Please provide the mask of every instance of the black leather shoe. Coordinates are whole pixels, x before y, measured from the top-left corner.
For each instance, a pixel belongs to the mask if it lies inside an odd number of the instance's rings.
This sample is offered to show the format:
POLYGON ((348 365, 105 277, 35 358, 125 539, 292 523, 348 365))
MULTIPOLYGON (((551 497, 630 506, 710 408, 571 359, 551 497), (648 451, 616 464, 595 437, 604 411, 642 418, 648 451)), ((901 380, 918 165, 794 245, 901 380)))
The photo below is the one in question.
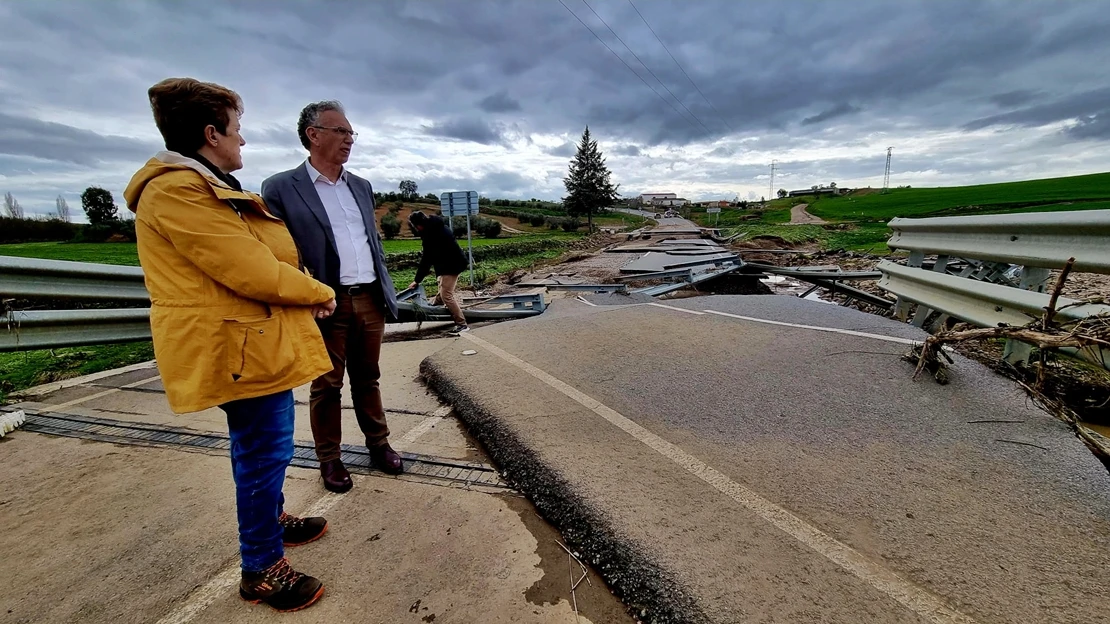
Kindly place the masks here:
POLYGON ((348 471, 345 467, 340 459, 336 459, 320 463, 320 469, 325 488, 330 491, 338 493, 344 493, 350 490, 353 486, 353 482, 348 471))
POLYGON ((404 470, 401 457, 392 449, 388 443, 376 447, 372 447, 368 449, 372 465, 383 472, 392 475, 397 475, 402 474, 404 470))

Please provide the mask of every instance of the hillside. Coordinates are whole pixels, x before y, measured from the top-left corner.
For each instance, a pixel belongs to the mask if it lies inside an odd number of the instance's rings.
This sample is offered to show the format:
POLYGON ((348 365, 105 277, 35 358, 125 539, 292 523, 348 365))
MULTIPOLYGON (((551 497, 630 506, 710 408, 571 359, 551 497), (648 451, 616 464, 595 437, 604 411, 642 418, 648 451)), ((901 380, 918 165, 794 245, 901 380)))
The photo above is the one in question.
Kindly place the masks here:
POLYGON ((827 220, 846 220, 885 221, 895 217, 947 216, 957 215, 1110 208, 1110 173, 1005 183, 957 187, 892 189, 886 194, 871 191, 833 198, 827 197, 811 203, 808 212, 827 220))

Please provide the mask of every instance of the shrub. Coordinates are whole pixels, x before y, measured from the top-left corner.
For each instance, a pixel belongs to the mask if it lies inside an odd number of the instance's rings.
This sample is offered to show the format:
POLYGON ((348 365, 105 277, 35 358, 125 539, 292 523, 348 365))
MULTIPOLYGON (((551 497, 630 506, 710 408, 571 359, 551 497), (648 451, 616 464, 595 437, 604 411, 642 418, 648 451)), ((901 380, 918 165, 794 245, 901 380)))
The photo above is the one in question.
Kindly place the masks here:
POLYGON ((499 221, 491 219, 479 219, 476 225, 476 229, 481 236, 488 238, 497 238, 500 234, 502 230, 502 225, 499 221))
POLYGON ((581 224, 577 217, 572 218, 564 219, 561 225, 562 229, 566 232, 572 232, 576 231, 580 228, 581 224))
POLYGON ((68 241, 73 239, 81 229, 81 225, 65 222, 57 218, 43 219, 18 219, 7 217, 0 217, 0 243, 14 243, 44 241, 68 241))
POLYGON ((397 201, 387 208, 390 214, 397 215, 401 211, 404 205, 402 201, 397 201))
POLYGON ((537 227, 541 227, 548 224, 547 221, 551 217, 546 217, 541 214, 534 214, 529 216, 529 222, 532 226, 537 227))
POLYGON ((383 235, 386 239, 392 240, 401 232, 402 226, 401 222, 394 212, 390 212, 382 216, 381 221, 381 227, 383 235))
POLYGON ((527 213, 517 213, 516 217, 519 223, 524 224, 529 224, 534 216, 527 213))
POLYGON ((75 242, 94 243, 101 243, 105 242, 115 233, 113 225, 109 223, 102 223, 97 225, 87 225, 81 228, 73 239, 75 242))

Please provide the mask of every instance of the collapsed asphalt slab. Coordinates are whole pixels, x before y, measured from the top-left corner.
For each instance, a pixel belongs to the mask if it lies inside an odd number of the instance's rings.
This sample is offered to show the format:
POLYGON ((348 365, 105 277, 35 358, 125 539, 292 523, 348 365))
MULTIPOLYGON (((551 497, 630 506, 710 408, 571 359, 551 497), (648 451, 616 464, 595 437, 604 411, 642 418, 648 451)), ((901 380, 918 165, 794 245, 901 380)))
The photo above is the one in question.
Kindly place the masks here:
POLYGON ((542 317, 485 328, 426 359, 421 367, 426 380, 455 410, 512 483, 525 492, 646 622, 837 621, 849 622, 1008 621, 1083 622, 1102 618, 1110 605, 1102 590, 1110 576, 1103 563, 1110 536, 1110 475, 1064 425, 1031 405, 1013 385, 975 362, 956 357, 949 386, 911 380, 912 368, 898 359, 920 331, 857 311, 784 297, 707 297, 650 305, 590 307, 574 300, 561 301, 542 317), (792 533, 767 520, 764 506, 797 517, 802 528, 792 533), (670 456, 630 434, 637 426, 676 449, 670 456), (699 463, 729 481, 722 489, 697 476, 699 463), (721 495, 732 486, 749 492, 757 504, 721 495), (858 565, 836 560, 840 546, 858 565), (910 593, 933 606, 914 609, 910 593), (635 422, 633 427, 612 426, 619 417, 635 422), (819 535, 809 544, 798 535, 819 535), (605 409, 618 416, 606 423, 605 409))

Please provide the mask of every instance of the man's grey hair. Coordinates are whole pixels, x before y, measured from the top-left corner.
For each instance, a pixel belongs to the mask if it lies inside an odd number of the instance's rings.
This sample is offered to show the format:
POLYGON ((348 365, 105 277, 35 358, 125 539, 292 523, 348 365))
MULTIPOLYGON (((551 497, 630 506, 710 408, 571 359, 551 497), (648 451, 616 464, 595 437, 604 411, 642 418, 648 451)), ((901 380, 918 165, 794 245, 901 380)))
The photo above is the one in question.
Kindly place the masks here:
POLYGON ((306 150, 310 148, 310 142, 306 133, 307 128, 318 124, 319 118, 322 113, 328 111, 335 111, 345 115, 345 112, 341 103, 334 100, 326 100, 309 104, 302 109, 297 126, 298 135, 303 146, 306 150))

